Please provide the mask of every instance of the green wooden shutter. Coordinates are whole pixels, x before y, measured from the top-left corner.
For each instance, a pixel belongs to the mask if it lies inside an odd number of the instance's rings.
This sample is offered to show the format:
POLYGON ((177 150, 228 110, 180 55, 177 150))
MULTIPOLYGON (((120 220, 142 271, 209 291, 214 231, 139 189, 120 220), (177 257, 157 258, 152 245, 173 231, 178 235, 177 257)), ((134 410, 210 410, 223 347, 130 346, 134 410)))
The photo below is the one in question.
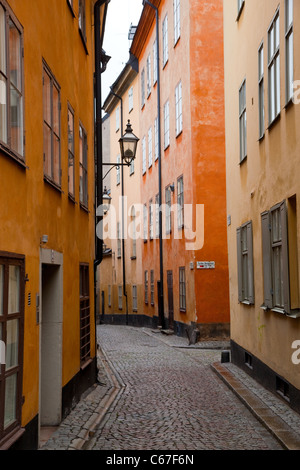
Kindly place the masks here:
POLYGON ((240 303, 244 300, 243 298, 243 294, 242 273, 242 243, 241 236, 242 230, 240 226, 237 230, 237 266, 238 286, 238 299, 240 303))
POLYGON ((284 309, 286 313, 290 313, 290 300, 289 277, 289 261, 288 238, 288 234, 287 211, 287 207, 285 202, 283 202, 280 207, 281 228, 282 236, 282 271, 283 293, 283 301, 284 309))
POLYGON ((271 271, 271 256, 270 217, 270 212, 265 212, 261 215, 262 231, 262 247, 263 269, 264 291, 264 306, 268 308, 272 308, 273 306, 272 276, 271 271))

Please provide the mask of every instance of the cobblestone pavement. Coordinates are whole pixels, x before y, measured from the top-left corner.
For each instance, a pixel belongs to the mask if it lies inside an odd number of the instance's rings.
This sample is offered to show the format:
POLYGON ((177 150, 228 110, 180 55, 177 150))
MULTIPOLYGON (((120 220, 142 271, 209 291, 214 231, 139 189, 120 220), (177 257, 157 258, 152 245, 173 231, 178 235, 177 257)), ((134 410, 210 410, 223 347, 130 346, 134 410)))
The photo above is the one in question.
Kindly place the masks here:
POLYGON ((98 340, 121 385, 118 397, 108 411, 103 421, 85 446, 86 449, 95 450, 223 450, 269 450, 282 449, 278 443, 212 370, 210 366, 213 362, 220 361, 221 350, 190 348, 180 348, 170 347, 174 338, 166 337, 165 341, 158 340, 157 334, 147 334, 147 330, 128 327, 101 325, 98 329, 98 340))

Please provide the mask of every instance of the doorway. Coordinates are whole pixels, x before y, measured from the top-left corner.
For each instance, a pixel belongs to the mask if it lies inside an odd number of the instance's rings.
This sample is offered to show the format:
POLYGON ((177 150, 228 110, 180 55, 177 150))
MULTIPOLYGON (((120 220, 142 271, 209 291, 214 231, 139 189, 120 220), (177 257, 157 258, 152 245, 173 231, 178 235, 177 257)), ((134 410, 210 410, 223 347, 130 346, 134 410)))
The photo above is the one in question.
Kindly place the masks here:
POLYGON ((174 328, 174 314, 173 295, 173 272, 171 271, 167 271, 167 279, 168 297, 168 301, 169 321, 169 328, 173 330, 174 328))
POLYGON ((63 293, 62 282, 62 266, 43 263, 41 266, 42 270, 41 279, 41 318, 40 361, 40 427, 45 427, 56 426, 60 424, 62 416, 62 297, 63 293))

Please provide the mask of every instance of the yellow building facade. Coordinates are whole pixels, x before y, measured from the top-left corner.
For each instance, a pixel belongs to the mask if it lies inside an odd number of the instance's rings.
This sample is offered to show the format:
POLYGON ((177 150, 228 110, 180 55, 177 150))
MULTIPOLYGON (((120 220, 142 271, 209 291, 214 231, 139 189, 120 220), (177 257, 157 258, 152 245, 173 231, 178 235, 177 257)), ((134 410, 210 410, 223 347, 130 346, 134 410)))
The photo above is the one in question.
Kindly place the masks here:
MULTIPOLYGON (((36 448, 39 444, 40 430, 45 426, 57 426, 79 399, 82 392, 96 381, 96 356, 94 306, 95 215, 94 120, 94 9, 96 2, 92 0, 76 1, 0 0, 0 197, 2 202, 0 213, 0 339, 5 346, 5 362, 2 357, 0 380, 0 448, 36 448)), ((99 31, 103 34, 107 4, 101 1, 99 31)))
POLYGON ((300 186, 299 181, 299 159, 300 143, 298 130, 300 119, 300 110, 297 100, 297 80, 300 76, 300 64, 298 50, 300 43, 300 3, 292 0, 240 1, 224 0, 224 13, 225 82, 228 240, 229 256, 232 360, 299 411, 300 381, 299 366, 300 325, 299 310, 299 244, 300 240, 299 209, 300 186))

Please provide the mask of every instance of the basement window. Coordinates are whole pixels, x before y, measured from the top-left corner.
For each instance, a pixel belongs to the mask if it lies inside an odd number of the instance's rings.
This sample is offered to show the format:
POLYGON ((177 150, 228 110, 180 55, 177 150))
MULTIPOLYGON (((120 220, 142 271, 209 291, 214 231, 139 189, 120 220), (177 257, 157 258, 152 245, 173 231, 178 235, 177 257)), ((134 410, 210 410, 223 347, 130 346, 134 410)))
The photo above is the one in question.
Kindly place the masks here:
POLYGON ((245 365, 251 369, 253 369, 252 359, 252 355, 246 352, 245 353, 245 365))
POLYGON ((285 400, 290 401, 290 396, 289 385, 286 381, 281 378, 277 376, 276 377, 276 390, 279 395, 285 399, 285 400))

